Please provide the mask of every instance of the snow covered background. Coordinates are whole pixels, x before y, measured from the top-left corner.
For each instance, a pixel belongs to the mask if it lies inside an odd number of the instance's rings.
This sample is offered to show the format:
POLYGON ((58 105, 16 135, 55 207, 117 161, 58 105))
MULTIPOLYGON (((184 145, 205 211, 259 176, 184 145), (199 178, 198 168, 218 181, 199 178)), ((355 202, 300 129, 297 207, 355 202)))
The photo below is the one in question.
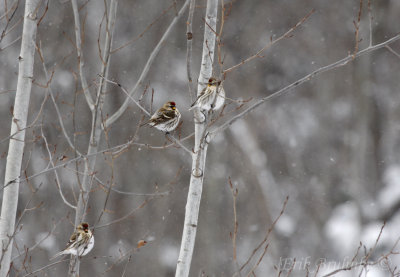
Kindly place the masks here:
MULTIPOLYGON (((307 267, 312 277, 319 264, 319 276, 362 261, 369 249, 374 248, 368 261, 374 262, 390 252, 400 236, 400 108, 399 85, 400 58, 384 48, 359 58, 345 66, 322 74, 284 95, 262 105, 213 140, 209 148, 197 238, 190 276, 232 276, 236 270, 230 233, 234 229, 233 203, 228 177, 239 192, 237 199, 237 254, 239 266, 246 262, 280 212, 285 199, 289 195, 287 207, 268 239, 269 249, 255 272, 257 276, 277 276, 281 269, 284 277, 292 267, 291 276, 306 276, 307 267), (384 221, 385 226, 376 245, 384 221)), ((355 50, 354 21, 358 19, 359 1, 289 1, 255 0, 225 2, 230 12, 225 22, 222 38, 223 68, 227 68, 254 54, 272 39, 283 34, 314 8, 315 13, 289 37, 265 51, 264 57, 252 61, 227 74, 224 85, 228 98, 259 100, 315 70, 343 58, 355 50)), ((81 276, 121 276, 126 265, 128 276, 174 276, 182 231, 191 164, 190 156, 179 149, 150 150, 144 146, 134 145, 115 160, 112 173, 109 154, 99 154, 95 176, 107 186, 111 181, 119 191, 140 193, 172 191, 167 196, 151 198, 145 206, 117 224, 95 229, 96 245, 81 263, 81 276), (146 246, 133 251, 141 238, 149 242, 146 246), (119 258, 132 250, 132 259, 119 258)), ((51 83, 68 132, 79 150, 85 154, 88 144, 91 117, 81 89, 78 74, 72 7, 69 1, 49 0, 49 8, 38 29, 37 42, 41 44, 46 67, 56 70, 51 83)), ((48 259, 63 248, 72 231, 73 211, 63 204, 56 186, 54 173, 48 172, 21 184, 18 216, 32 197, 32 206, 43 204, 24 215, 14 245, 15 276, 22 276, 50 263, 48 259), (40 243, 25 259, 24 248, 40 243), (32 196, 30 185, 41 189, 32 196)), ((110 77, 129 89, 135 84, 151 52, 175 14, 174 1, 138 0, 119 0, 113 49, 139 36, 152 22, 157 20, 139 39, 111 56, 110 77)), ((174 100, 182 114, 181 136, 185 137, 194 131, 193 116, 188 110, 191 103, 186 74, 186 13, 166 40, 139 93, 148 88, 142 103, 150 108, 151 91, 154 90, 154 108, 169 100, 174 100)), ((47 100, 36 126, 28 130, 23 167, 28 176, 41 172, 48 164, 48 154, 39 133, 41 123, 57 164, 62 156, 71 159, 74 155, 63 135, 51 100, 47 100)), ((0 178, 4 177, 9 131, 18 71, 19 42, 2 49, 20 36, 22 28, 20 23, 0 41, 0 154, 0 178)), ((85 73, 94 96, 101 64, 97 40, 105 8, 104 1, 79 1, 81 21, 85 21, 84 48, 85 73)), ((112 192, 107 207, 108 212, 97 222, 106 196, 98 181, 94 182, 87 219, 91 225, 104 225, 131 212, 149 198, 112 192)), ((400 0, 372 1, 372 44, 380 43, 399 33, 400 0)), ((125 143, 132 137, 142 114, 133 103, 108 132, 108 141, 103 138, 100 150, 125 143)), ((197 0, 193 25, 193 78, 197 79, 200 66, 206 0, 197 0)), ((58 169, 66 197, 73 203, 84 166, 82 161, 58 169)), ((35 58, 35 76, 28 121, 32 123, 46 94, 46 82, 38 54, 35 58)), ((109 84, 104 115, 114 113, 127 96, 117 87, 109 84)), ((155 129, 141 128, 137 134, 138 142, 158 146, 166 144, 165 136, 155 129)), ((364 1, 360 31, 360 50, 369 45, 368 4, 364 1)), ((68 262, 61 262, 42 271, 36 276, 64 276, 68 262)), ((367 268, 366 277, 391 276, 384 261, 367 268)), ((228 100, 225 115, 215 124, 220 124, 238 112, 236 103, 228 100)), ((243 276, 256 264, 264 248, 265 243, 244 271, 243 276)), ((361 266, 341 273, 335 276, 359 276, 361 266)), ((400 263, 400 255, 390 255, 388 261, 392 268, 400 263)), ((16 24, 22 15, 24 0, 10 23, 16 24)), ((395 42, 390 48, 400 54, 400 42, 395 42)), ((0 21, 0 31, 6 27, 4 16, 0 21)), ((191 150, 194 141, 190 139, 184 142, 191 150)), ((0 16, 6 9, 2 0, 0 16)), ((180 8, 184 1, 178 0, 175 5, 180 8)))

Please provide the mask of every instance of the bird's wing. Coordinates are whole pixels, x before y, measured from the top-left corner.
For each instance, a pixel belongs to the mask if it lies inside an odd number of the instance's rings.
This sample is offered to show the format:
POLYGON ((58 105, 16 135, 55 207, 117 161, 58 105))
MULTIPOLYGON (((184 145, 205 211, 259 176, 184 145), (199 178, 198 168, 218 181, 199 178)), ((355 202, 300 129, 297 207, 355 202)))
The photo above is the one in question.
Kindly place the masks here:
POLYGON ((75 243, 78 238, 79 234, 78 232, 74 232, 70 237, 69 242, 68 241, 66 249, 68 249, 75 243))
POLYGON ((164 123, 176 117, 176 114, 174 110, 170 110, 162 109, 163 110, 159 110, 156 115, 151 118, 150 121, 156 125, 164 123))
POLYGON ((52 260, 65 253, 68 253, 64 251, 66 251, 69 250, 73 243, 76 241, 77 237, 77 232, 74 232, 71 236, 68 243, 67 243, 66 247, 63 251, 59 252, 49 259, 52 260))
POLYGON ((194 107, 198 102, 201 97, 205 94, 207 87, 203 88, 203 89, 200 93, 196 100, 195 101, 191 106, 192 107, 194 107))

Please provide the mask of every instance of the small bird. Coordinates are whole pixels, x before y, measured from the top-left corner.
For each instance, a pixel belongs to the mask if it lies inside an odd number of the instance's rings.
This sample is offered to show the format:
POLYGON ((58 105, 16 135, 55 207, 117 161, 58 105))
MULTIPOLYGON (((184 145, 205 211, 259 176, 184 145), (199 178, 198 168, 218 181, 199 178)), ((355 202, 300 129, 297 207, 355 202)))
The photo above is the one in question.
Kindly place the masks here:
POLYGON ((51 260, 61 255, 69 254, 81 257, 89 253, 92 249, 94 245, 94 237, 91 230, 89 228, 89 223, 84 222, 77 225, 75 232, 71 236, 67 245, 66 249, 58 253, 49 260, 51 260))
POLYGON ((172 131, 177 127, 181 117, 181 113, 179 111, 176 107, 176 103, 171 101, 170 102, 166 102, 160 109, 155 112, 147 122, 141 125, 141 126, 145 125, 149 125, 158 129, 164 132, 168 133, 172 131))
POLYGON ((200 94, 196 100, 191 106, 190 110, 194 109, 195 107, 199 107, 200 109, 208 111, 212 109, 213 110, 217 110, 221 108, 224 103, 225 99, 225 92, 221 84, 221 81, 213 77, 211 77, 208 82, 207 86, 202 90, 200 94))

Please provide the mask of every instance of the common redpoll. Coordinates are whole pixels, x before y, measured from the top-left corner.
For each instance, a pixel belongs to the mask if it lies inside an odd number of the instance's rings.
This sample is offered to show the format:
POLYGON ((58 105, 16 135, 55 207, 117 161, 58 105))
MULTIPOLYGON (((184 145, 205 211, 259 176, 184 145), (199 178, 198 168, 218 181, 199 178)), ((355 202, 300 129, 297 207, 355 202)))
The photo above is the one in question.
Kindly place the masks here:
POLYGON ((92 249, 94 245, 94 237, 91 230, 89 228, 89 223, 83 222, 77 226, 75 232, 71 236, 66 248, 66 249, 58 253, 50 259, 53 259, 61 255, 70 254, 81 257, 89 253, 92 249))
POLYGON ((147 122, 141 125, 145 125, 147 124, 156 128, 164 132, 168 133, 173 130, 177 127, 181 117, 180 113, 176 107, 176 103, 174 102, 166 102, 163 106, 152 115, 148 122, 147 122))
POLYGON ((213 110, 217 110, 221 108, 224 103, 225 99, 225 92, 222 85, 221 86, 221 81, 213 77, 211 77, 208 82, 207 86, 202 90, 200 94, 196 100, 191 106, 190 110, 194 109, 195 107, 199 107, 200 109, 208 111, 212 109, 213 110))

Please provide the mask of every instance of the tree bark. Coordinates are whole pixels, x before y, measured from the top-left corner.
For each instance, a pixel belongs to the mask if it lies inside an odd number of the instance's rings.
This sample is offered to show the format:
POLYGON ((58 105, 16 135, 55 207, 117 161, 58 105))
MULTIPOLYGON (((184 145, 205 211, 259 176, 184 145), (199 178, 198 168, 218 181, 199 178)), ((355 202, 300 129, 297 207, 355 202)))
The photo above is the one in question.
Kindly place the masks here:
POLYGON ((13 240, 18 199, 21 167, 25 142, 25 131, 28 114, 33 75, 33 71, 35 48, 37 25, 37 13, 39 2, 38 0, 27 0, 25 4, 25 9, 21 48, 19 59, 19 70, 17 87, 12 120, 11 125, 11 137, 8 151, 3 196, 0 224, 0 235, 2 246, 0 277, 4 277, 8 275, 10 268, 10 262, 12 251, 13 240))
MULTIPOLYGON (((195 120, 195 140, 194 153, 192 157, 192 173, 190 181, 188 196, 185 212, 185 218, 180 251, 176 271, 176 277, 185 277, 189 276, 197 229, 200 204, 204 178, 207 150, 209 141, 207 141, 207 120, 202 118, 202 114, 197 107, 194 112, 195 120)), ((218 0, 208 0, 207 3, 205 31, 204 35, 202 60, 199 78, 198 96, 208 79, 212 76, 212 61, 214 60, 215 38, 215 34, 218 10, 218 0)))

